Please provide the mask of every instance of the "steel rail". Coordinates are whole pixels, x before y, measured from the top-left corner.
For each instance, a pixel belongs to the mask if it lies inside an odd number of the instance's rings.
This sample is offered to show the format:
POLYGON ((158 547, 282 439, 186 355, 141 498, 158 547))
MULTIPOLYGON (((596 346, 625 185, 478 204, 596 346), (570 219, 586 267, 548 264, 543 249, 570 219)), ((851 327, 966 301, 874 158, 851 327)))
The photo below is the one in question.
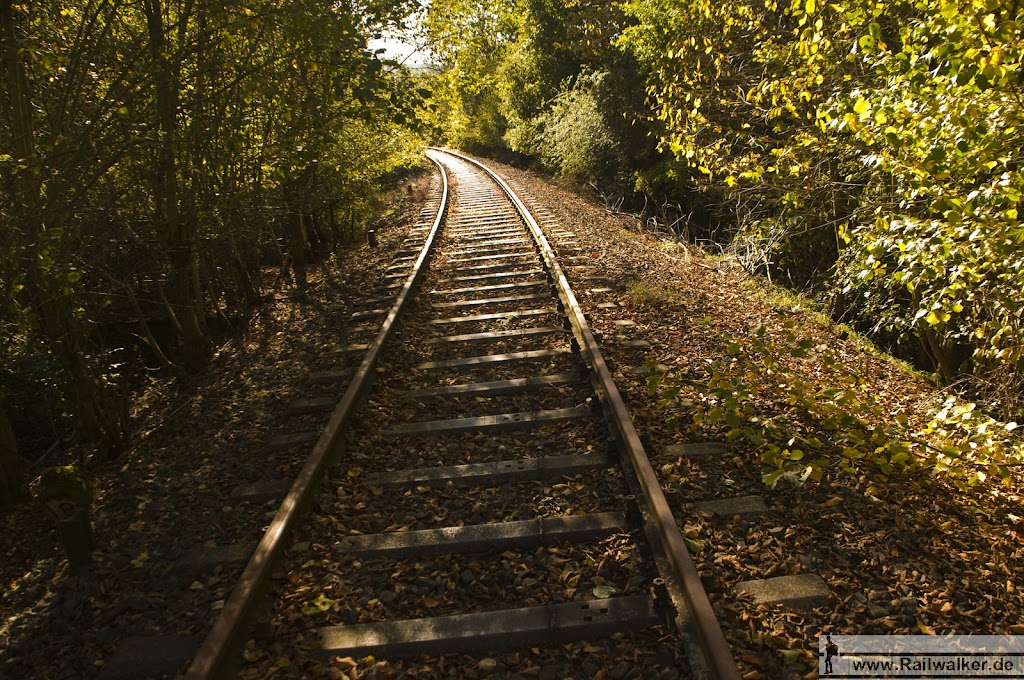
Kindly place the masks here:
POLYGON ((398 318, 421 281, 448 204, 449 190, 448 177, 443 165, 428 153, 428 157, 440 170, 443 187, 438 212, 422 249, 403 287, 376 337, 367 350, 362 361, 309 456, 212 627, 199 649, 184 677, 188 680, 209 680, 227 676, 249 634, 249 625, 274 569, 283 555, 290 532, 297 526, 314 495, 329 465, 343 453, 345 444, 344 432, 349 419, 360 406, 367 390, 371 387, 382 348, 397 327, 398 318))
POLYGON ((674 573, 670 575, 680 587, 691 616, 710 671, 717 680, 739 680, 740 676, 731 648, 727 642, 658 480, 624 402, 581 308, 541 228, 523 202, 503 179, 480 162, 463 154, 446 149, 432 149, 454 156, 483 170, 503 189, 532 233, 553 279, 560 299, 569 318, 581 352, 597 379, 599 396, 610 415, 642 490, 661 545, 674 573))

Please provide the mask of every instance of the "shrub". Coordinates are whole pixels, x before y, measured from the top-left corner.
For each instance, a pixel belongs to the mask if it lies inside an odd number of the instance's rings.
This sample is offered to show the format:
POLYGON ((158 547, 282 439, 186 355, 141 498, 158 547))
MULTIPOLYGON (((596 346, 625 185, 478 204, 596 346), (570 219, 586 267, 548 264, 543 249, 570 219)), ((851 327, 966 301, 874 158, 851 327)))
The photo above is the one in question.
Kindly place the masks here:
POLYGON ((573 86, 563 89, 556 97, 549 108, 534 119, 521 124, 506 138, 514 150, 537 156, 545 167, 560 175, 581 180, 586 180, 613 175, 620 165, 621 151, 602 109, 599 92, 605 73, 580 76, 573 86))

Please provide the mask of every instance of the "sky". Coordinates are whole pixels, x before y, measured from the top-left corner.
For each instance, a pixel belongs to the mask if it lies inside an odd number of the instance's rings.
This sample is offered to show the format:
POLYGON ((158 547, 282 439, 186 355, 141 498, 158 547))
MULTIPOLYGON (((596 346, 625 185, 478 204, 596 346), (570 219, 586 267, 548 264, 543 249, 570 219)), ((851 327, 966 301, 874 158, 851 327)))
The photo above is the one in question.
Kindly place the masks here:
POLYGON ((385 49, 385 57, 401 61, 405 59, 405 65, 410 67, 425 66, 429 56, 425 50, 419 50, 400 36, 388 36, 379 40, 371 40, 368 45, 370 50, 385 49))

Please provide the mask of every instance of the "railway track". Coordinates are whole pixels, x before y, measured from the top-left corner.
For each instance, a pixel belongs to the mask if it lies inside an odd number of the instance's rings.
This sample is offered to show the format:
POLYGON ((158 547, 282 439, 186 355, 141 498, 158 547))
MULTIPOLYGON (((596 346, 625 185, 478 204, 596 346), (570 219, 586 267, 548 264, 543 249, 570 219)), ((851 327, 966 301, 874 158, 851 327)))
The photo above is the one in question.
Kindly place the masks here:
POLYGON ((396 659, 443 659, 442 654, 470 654, 479 677, 530 669, 555 678, 568 670, 549 659, 552 653, 571 657, 582 677, 608 673, 608 660, 627 665, 620 677, 740 677, 629 415, 546 236, 511 188, 472 159, 434 149, 428 153, 445 179, 438 199, 427 207, 363 311, 353 314, 354 332, 376 333, 368 343, 353 336, 351 368, 311 376, 324 392, 294 407, 297 414, 334 408, 305 465, 188 670, 188 679, 220 677, 231 672, 271 591, 277 645, 298 645, 322 657, 396 659), (283 563, 291 579, 272 578, 283 563), (339 402, 335 396, 346 379, 349 385, 339 402))

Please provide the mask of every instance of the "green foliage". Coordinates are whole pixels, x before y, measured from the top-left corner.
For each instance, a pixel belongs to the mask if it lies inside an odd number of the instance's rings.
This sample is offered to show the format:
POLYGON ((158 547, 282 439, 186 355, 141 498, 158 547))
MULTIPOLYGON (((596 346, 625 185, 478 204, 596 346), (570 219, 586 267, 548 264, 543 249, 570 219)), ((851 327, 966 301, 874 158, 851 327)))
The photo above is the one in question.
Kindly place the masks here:
MULTIPOLYGON (((891 412, 876 400, 871 384, 836 352, 797 333, 792 322, 782 328, 770 330, 762 325, 744 338, 725 338, 727 357, 711 363, 709 381, 700 387, 704 397, 693 418, 693 429, 749 442, 758 450, 763 467, 762 478, 770 488, 781 482, 799 484, 819 482, 829 469, 855 475, 867 472, 890 475, 906 469, 924 469, 945 477, 963 490, 995 477, 1009 483, 1010 467, 1024 462, 1024 443, 1014 436, 1015 423, 1001 423, 980 414, 975 404, 949 397, 925 427, 916 429, 905 414, 891 412)), ((659 396, 662 407, 673 403, 680 389, 659 375, 648 381, 652 393, 659 396)))
POLYGON ((751 270, 785 272, 796 283, 821 282, 828 266, 838 258, 830 295, 860 318, 886 316, 875 328, 895 339, 893 345, 920 347, 947 383, 1004 365, 1014 377, 1024 372, 1024 243, 1018 212, 1024 184, 1019 155, 1024 147, 1020 74, 1023 54, 1017 5, 1009 0, 945 0, 935 3, 912 0, 841 0, 831 3, 796 1, 628 0, 622 7, 635 22, 624 31, 620 44, 635 55, 645 70, 661 147, 689 166, 698 188, 733 215, 736 249, 751 270))
POLYGON ((445 0, 429 3, 423 23, 423 29, 431 46, 436 72, 428 78, 438 106, 436 116, 444 141, 459 147, 470 149, 499 148, 506 130, 506 122, 502 108, 498 71, 517 25, 514 0, 504 0, 488 3, 478 3, 467 0, 445 0))
MULTIPOLYGON (((238 316, 262 298, 261 270, 275 262, 284 236, 293 272, 297 254, 325 255, 343 236, 342 218, 361 211, 383 175, 410 165, 422 146, 415 118, 427 95, 412 78, 367 50, 367 39, 400 23, 416 3, 411 0, 362 1, 326 5, 312 0, 203 3, 157 0, 138 3, 114 2, 6 3, 0 6, 4 55, 0 78, 0 221, 0 325, 17 329, 22 342, 0 345, 0 360, 8 367, 57 364, 48 376, 62 394, 48 402, 68 408, 84 441, 115 440, 125 432, 129 369, 123 347, 141 337, 162 363, 174 363, 174 348, 209 348, 208 316, 238 316), (158 323, 174 329, 176 338, 154 338, 158 323)), ((20 386, 33 377, 22 371, 16 381, 20 386)), ((42 394, 38 384, 24 392, 42 394)))
POLYGON ((509 136, 512 149, 538 157, 544 166, 558 174, 583 180, 606 176, 620 165, 621 151, 603 112, 598 94, 605 76, 601 73, 580 77, 573 87, 560 92, 546 110, 535 118, 522 124, 525 129, 512 130, 509 136))
POLYGON ((1006 363, 1024 370, 1024 234, 1018 214, 1024 183, 1017 156, 1024 139, 1021 127, 1023 112, 1019 75, 1022 57, 1018 21, 1007 4, 995 2, 947 3, 915 8, 913 19, 899 28, 898 50, 877 41, 878 26, 868 21, 862 41, 863 59, 879 77, 876 87, 856 87, 844 96, 836 95, 819 111, 819 127, 844 133, 876 171, 871 191, 886 199, 881 206, 863 206, 845 237, 862 266, 845 272, 844 284, 855 291, 875 277, 883 278, 886 289, 908 291, 913 302, 907 323, 926 339, 944 377, 955 380, 962 366, 948 365, 943 353, 950 344, 974 349, 974 363, 1006 363), (942 36, 933 50, 926 46, 942 36))
POLYGON ((507 148, 533 156, 552 172, 581 179, 614 180, 646 164, 652 144, 646 137, 647 127, 634 112, 645 107, 642 81, 637 75, 635 59, 613 46, 612 40, 622 29, 624 18, 617 5, 566 0, 505 0, 487 3, 471 3, 466 0, 440 0, 430 3, 424 27, 435 58, 436 74, 431 77, 438 102, 439 125, 447 142, 460 146, 492 150, 507 148))

